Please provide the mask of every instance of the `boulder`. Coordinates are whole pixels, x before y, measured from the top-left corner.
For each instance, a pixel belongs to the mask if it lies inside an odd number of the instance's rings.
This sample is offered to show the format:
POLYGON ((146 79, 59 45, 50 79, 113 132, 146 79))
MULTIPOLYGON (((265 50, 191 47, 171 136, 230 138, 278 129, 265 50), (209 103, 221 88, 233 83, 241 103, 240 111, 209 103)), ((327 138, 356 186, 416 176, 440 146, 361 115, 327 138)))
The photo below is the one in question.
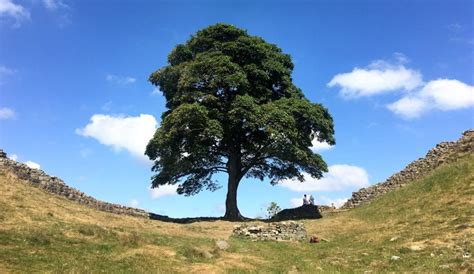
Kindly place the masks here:
POLYGON ((309 219, 318 219, 322 218, 322 216, 317 205, 303 205, 297 208, 285 209, 279 212, 274 216, 271 219, 271 221, 294 220, 309 219))

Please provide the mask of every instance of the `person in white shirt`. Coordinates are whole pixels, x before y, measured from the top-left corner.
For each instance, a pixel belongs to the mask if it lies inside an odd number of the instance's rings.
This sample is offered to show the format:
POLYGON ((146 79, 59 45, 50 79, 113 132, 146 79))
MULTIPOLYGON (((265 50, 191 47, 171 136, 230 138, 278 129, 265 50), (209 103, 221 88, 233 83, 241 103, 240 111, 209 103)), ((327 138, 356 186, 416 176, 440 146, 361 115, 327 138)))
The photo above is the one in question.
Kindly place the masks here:
POLYGON ((309 203, 309 199, 308 201, 307 196, 308 195, 304 194, 303 199, 303 205, 308 205, 309 203))
POLYGON ((309 204, 311 205, 315 205, 315 203, 313 195, 310 195, 309 198, 309 204))

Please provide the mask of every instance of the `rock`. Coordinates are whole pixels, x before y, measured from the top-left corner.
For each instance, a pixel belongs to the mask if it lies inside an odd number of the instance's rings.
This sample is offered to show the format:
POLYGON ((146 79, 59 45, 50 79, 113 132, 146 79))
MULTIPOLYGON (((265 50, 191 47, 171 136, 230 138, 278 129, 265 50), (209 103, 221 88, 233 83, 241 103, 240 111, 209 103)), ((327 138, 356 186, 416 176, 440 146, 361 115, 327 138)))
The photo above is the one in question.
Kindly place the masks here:
POLYGON ((219 249, 225 251, 230 248, 230 246, 226 241, 222 240, 218 240, 216 243, 216 245, 218 248, 219 249))
POLYGON ((312 205, 303 205, 301 206, 296 208, 286 209, 282 210, 272 217, 272 221, 290 220, 313 219, 317 219, 322 218, 322 216, 318 208, 318 206, 312 205))
POLYGON ((294 274, 299 273, 298 269, 294 264, 289 271, 286 273, 290 274, 294 274))
POLYGON ((393 261, 396 261, 402 258, 398 257, 400 256, 395 256, 395 255, 391 257, 392 262, 393 261))
POLYGON ((208 251, 202 251, 203 258, 204 256, 206 259, 210 259, 214 257, 214 255, 208 251))
POLYGON ((396 237, 392 237, 390 240, 390 242, 393 242, 399 239, 401 237, 398 236, 394 236, 396 237))
POLYGON ((462 257, 465 259, 471 258, 471 256, 472 256, 470 252, 466 251, 466 253, 465 251, 462 257))
POLYGON ((419 245, 413 245, 408 248, 412 251, 419 251, 424 249, 424 247, 419 245))

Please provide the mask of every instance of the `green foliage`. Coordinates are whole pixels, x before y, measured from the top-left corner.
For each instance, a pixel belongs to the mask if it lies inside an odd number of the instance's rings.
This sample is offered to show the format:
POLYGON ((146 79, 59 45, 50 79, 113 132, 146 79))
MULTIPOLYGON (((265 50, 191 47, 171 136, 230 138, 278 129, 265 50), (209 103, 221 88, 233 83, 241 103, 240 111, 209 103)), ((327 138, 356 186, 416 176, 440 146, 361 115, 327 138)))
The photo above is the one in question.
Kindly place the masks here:
POLYGON ((281 209, 277 203, 275 202, 271 202, 267 208, 267 218, 269 219, 276 215, 281 209))
POLYGON ((303 180, 302 171, 306 172, 318 179, 328 167, 321 157, 310 150, 311 142, 314 138, 334 145, 333 121, 327 110, 320 104, 311 103, 293 83, 291 77, 293 66, 290 56, 284 53, 276 45, 265 42, 262 38, 249 35, 246 31, 227 24, 217 24, 199 31, 184 44, 177 45, 168 56, 168 65, 151 74, 149 81, 159 87, 166 99, 167 111, 163 113, 161 124, 147 146, 145 154, 154 161, 152 187, 180 182, 178 193, 192 196, 205 188, 213 191, 220 186, 211 177, 217 172, 227 172, 237 185, 243 176, 254 177, 262 180, 267 176, 273 185, 286 178, 296 178, 303 180))

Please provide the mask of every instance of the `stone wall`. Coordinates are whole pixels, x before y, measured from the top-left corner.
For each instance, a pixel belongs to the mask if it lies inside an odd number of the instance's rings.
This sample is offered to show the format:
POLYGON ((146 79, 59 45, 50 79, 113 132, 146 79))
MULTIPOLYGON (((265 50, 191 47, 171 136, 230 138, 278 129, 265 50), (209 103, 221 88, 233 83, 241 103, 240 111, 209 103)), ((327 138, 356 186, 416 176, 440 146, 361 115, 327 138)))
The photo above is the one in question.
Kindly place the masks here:
POLYGON ((44 171, 37 169, 33 169, 22 163, 9 159, 4 151, 0 149, 0 172, 10 172, 16 175, 20 179, 24 180, 32 184, 51 193, 62 196, 68 199, 98 210, 119 214, 136 216, 149 218, 149 213, 143 210, 105 202, 97 200, 73 188, 68 186, 60 179, 56 177, 47 175, 44 171))
POLYGON ((263 241, 267 240, 278 241, 287 241, 294 240, 298 241, 306 239, 307 235, 306 229, 302 223, 292 221, 287 222, 270 223, 263 225, 247 224, 243 224, 234 226, 233 232, 232 236, 243 237, 256 241, 263 241))
POLYGON ((360 205, 368 203, 386 193, 403 186, 415 180, 422 178, 442 164, 453 162, 464 155, 474 152, 474 131, 472 128, 471 130, 465 131, 459 140, 451 142, 442 142, 428 152, 425 157, 419 159, 411 163, 401 171, 393 175, 383 182, 366 188, 363 188, 356 192, 352 193, 352 196, 340 209, 348 209, 356 207, 360 205))

